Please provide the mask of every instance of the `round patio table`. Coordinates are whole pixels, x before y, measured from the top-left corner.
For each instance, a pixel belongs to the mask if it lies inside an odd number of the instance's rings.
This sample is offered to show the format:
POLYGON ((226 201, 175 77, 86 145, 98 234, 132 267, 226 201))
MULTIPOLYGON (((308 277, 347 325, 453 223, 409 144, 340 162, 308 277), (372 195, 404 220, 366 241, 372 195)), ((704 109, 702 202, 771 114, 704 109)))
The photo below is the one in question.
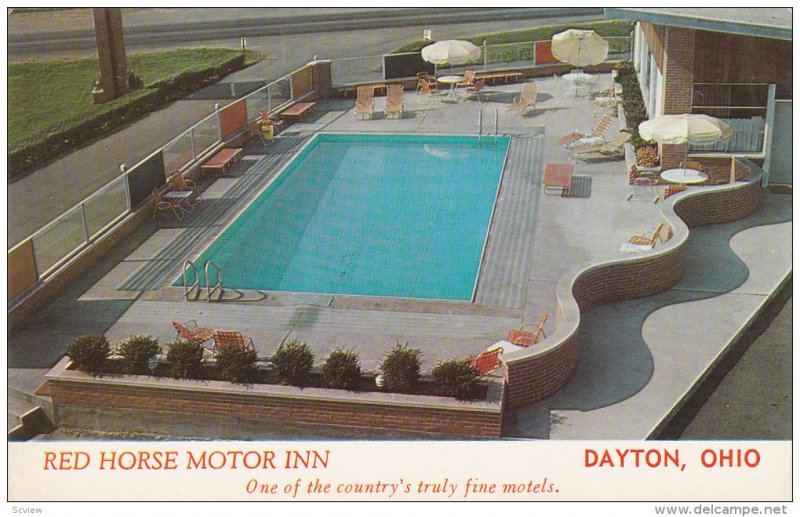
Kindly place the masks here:
POLYGON ((584 96, 589 95, 591 89, 596 88, 598 80, 596 76, 580 71, 576 72, 571 72, 562 76, 562 80, 567 84, 567 96, 584 96))
POLYGON ((456 93, 457 85, 465 81, 465 77, 456 75, 449 75, 436 78, 437 82, 447 84, 451 86, 448 96, 452 99, 457 101, 456 93))
POLYGON ((665 180, 673 183, 690 184, 700 183, 707 180, 708 176, 702 172, 694 169, 678 168, 668 169, 661 172, 660 177, 665 180))

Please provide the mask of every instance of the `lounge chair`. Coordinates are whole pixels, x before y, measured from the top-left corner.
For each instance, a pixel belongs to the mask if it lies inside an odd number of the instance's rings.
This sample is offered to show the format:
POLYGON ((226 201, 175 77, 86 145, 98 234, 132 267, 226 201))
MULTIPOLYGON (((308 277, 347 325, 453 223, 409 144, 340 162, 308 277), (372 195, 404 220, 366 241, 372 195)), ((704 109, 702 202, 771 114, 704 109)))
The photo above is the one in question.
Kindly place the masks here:
POLYGON ((356 118, 362 120, 367 118, 371 119, 374 112, 374 90, 372 86, 368 85, 363 85, 358 87, 357 91, 356 108, 356 118))
POLYGON ((608 158, 624 158, 624 144, 631 138, 631 134, 626 132, 620 132, 607 142, 600 144, 592 144, 572 146, 569 150, 575 157, 588 162, 592 158, 598 156, 608 158))
POLYGON ((158 188, 153 188, 152 193, 155 201, 153 219, 159 211, 160 212, 171 210, 180 222, 187 211, 181 205, 179 200, 175 200, 165 199, 158 188))
POLYGON ((180 338, 192 343, 196 343, 200 344, 212 339, 215 330, 205 327, 198 327, 196 323, 192 320, 191 322, 194 323, 193 328, 190 328, 181 322, 176 320, 172 320, 172 324, 177 333, 176 338, 180 338))
POLYGON ((664 221, 662 221, 651 236, 647 234, 632 236, 627 243, 638 245, 650 246, 651 248, 656 246, 658 242, 665 243, 673 236, 673 228, 664 221))
POLYGON ((530 82, 522 84, 522 89, 519 96, 515 98, 508 108, 511 110, 518 109, 520 114, 526 112, 531 109, 535 109, 537 93, 537 87, 535 82, 530 82))
POLYGON ((467 359, 468 363, 481 375, 488 373, 497 368, 500 364, 500 357, 503 352, 503 347, 497 347, 490 351, 486 351, 476 356, 467 359))
POLYGON ((467 95, 475 95, 478 99, 480 103, 481 101, 479 93, 483 88, 485 83, 481 78, 474 83, 474 85, 468 86, 466 88, 467 95))
POLYGON ((548 195, 562 194, 570 188, 572 181, 573 165, 568 163, 546 163, 543 181, 544 193, 548 195))
POLYGON ((402 84, 389 84, 387 87, 387 92, 385 114, 387 118, 402 118, 404 109, 404 89, 402 84))
POLYGON ((587 134, 579 132, 577 130, 570 133, 558 140, 558 143, 563 146, 569 146, 579 140, 584 138, 595 137, 601 137, 610 126, 612 122, 613 118, 610 114, 604 114, 596 125, 592 132, 587 134))
POLYGON ((234 331, 221 331, 215 330, 213 333, 214 349, 218 351, 224 348, 231 347, 247 350, 253 350, 254 348, 252 340, 249 336, 244 336, 238 332, 234 331))
POLYGON ((509 331, 506 340, 515 345, 527 347, 532 345, 538 342, 540 335, 546 337, 543 328, 548 316, 546 312, 542 317, 535 331, 531 332, 524 329, 527 326, 535 327, 536 323, 524 323, 517 329, 509 331))

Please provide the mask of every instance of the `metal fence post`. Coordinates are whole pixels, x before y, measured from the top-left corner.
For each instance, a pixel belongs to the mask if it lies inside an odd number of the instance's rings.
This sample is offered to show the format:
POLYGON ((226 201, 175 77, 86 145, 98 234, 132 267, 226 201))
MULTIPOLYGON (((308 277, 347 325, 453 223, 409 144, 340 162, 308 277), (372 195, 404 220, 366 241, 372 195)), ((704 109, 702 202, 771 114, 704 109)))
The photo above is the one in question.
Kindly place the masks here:
POLYGON ((196 147, 195 143, 194 128, 192 128, 191 127, 189 137, 190 135, 190 140, 192 157, 192 161, 195 161, 197 158, 196 147))
POLYGON ((486 71, 488 67, 488 50, 487 41, 483 39, 483 67, 484 71, 486 71))
POLYGON ((216 117, 217 125, 217 142, 223 141, 222 140, 221 116, 220 113, 220 105, 219 103, 215 103, 214 108, 216 117))
POLYGON ((90 243, 90 237, 87 218, 86 215, 85 203, 80 203, 81 210, 81 214, 84 232, 85 240, 86 244, 90 243))
POLYGON ((130 213, 132 210, 132 205, 130 191, 129 179, 128 175, 126 171, 126 165, 121 163, 120 167, 120 171, 123 177, 124 181, 125 190, 126 196, 126 213, 130 213))

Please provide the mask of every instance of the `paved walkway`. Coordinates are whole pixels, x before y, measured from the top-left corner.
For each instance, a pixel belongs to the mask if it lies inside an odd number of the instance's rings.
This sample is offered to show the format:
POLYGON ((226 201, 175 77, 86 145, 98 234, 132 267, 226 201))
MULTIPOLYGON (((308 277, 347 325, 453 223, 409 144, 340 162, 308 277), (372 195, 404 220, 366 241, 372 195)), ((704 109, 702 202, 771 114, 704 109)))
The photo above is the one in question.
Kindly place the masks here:
MULTIPOLYGON (((579 264, 621 256, 618 245, 660 221, 660 207, 647 200, 626 201, 629 191, 624 162, 578 164, 576 174, 584 188, 565 197, 541 195, 541 163, 565 161, 568 154, 554 141, 574 129, 591 130, 595 108, 589 99, 564 98, 555 79, 537 80, 540 92, 536 110, 524 117, 506 109, 520 85, 489 88, 481 102, 466 99, 456 103, 429 101, 407 92, 404 119, 355 121, 352 100, 323 103, 315 119, 291 127, 295 137, 320 131, 475 133, 480 109, 488 121, 497 113, 500 131, 542 143, 527 148, 534 171, 527 186, 537 194, 521 202, 536 216, 517 242, 531 245, 523 303, 514 302, 517 293, 491 302, 499 308, 487 314, 452 312, 450 307, 354 307, 331 300, 262 300, 247 304, 181 303, 179 289, 168 287, 155 292, 118 291, 141 267, 141 260, 150 260, 185 229, 152 225, 142 230, 9 338, 9 364, 14 368, 44 368, 56 362, 70 338, 91 331, 107 332, 114 341, 142 331, 171 340, 170 318, 193 318, 206 325, 228 325, 253 333, 266 352, 290 329, 315 347, 319 358, 338 345, 357 344, 367 369, 374 369, 386 347, 401 338, 423 348, 427 369, 437 360, 474 352, 502 338, 511 325, 555 311, 555 284, 563 272, 579 264), (163 296, 170 288, 172 299, 163 296)), ((791 196, 766 193, 757 213, 743 221, 693 229, 688 244, 687 276, 675 288, 653 297, 599 307, 583 316, 581 361, 574 381, 545 402, 510 413, 506 429, 507 436, 526 438, 645 438, 692 386, 791 269, 791 196)), ((233 188, 247 175, 233 174, 207 186, 204 197, 233 188)), ((523 187, 508 182, 498 201, 509 204, 523 194, 523 187)), ((494 239, 490 233, 488 254, 502 250, 509 238, 494 239)), ((500 226, 511 224, 512 217, 494 222, 500 226)), ((382 111, 382 97, 375 109, 382 111)), ((552 332, 552 318, 545 331, 552 332)), ((506 267, 517 267, 511 259, 506 267)))

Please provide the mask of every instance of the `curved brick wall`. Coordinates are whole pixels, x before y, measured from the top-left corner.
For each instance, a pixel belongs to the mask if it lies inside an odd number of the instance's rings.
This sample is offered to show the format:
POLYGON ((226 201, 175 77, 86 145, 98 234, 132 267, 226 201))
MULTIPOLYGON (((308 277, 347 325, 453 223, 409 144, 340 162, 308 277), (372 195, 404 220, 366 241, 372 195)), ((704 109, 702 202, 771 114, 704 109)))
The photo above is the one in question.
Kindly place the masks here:
POLYGON ((685 270, 685 246, 690 227, 731 221, 747 217, 755 211, 760 195, 761 170, 749 160, 736 160, 736 177, 747 177, 745 181, 719 186, 687 191, 671 197, 662 206, 662 214, 672 227, 674 235, 667 243, 658 245, 652 253, 573 269, 562 277, 557 287, 556 331, 533 349, 520 351, 504 357, 503 369, 507 384, 508 407, 519 407, 541 400, 554 393, 568 382, 576 370, 578 361, 577 338, 581 312, 608 303, 649 296, 668 289, 680 280, 685 270))

